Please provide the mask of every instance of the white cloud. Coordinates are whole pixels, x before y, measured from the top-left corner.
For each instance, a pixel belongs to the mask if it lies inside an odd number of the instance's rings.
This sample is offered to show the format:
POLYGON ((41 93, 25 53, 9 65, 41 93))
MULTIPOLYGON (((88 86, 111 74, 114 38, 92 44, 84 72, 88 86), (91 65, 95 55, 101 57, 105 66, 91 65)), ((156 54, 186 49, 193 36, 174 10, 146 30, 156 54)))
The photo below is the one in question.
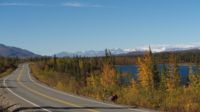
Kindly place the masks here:
POLYGON ((102 5, 94 4, 87 4, 76 2, 67 2, 63 4, 63 6, 70 7, 92 7, 96 8, 103 7, 102 5))
POLYGON ((84 5, 80 3, 75 3, 67 2, 69 3, 64 3, 63 6, 74 7, 84 7, 84 5))
POLYGON ((6 2, 4 3, 0 3, 0 6, 53 6, 51 7, 55 6, 58 7, 56 6, 60 7, 58 6, 72 7, 84 7, 97 8, 104 7, 102 5, 94 4, 89 4, 77 2, 67 2, 60 5, 55 5, 54 3, 54 5, 40 4, 27 3, 23 3, 11 2, 6 2))
POLYGON ((0 6, 44 6, 44 4, 37 4, 23 3, 0 3, 0 6))

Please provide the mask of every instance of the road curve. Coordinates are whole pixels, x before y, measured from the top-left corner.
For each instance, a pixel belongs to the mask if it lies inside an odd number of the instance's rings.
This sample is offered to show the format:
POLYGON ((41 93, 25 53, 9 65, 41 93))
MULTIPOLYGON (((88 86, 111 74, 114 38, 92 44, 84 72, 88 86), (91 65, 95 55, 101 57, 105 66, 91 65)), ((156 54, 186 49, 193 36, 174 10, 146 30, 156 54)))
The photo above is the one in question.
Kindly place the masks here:
POLYGON ((32 111, 39 112, 149 112, 150 110, 141 109, 133 108, 127 106, 123 106, 112 104, 102 102, 91 99, 70 94, 59 91, 42 84, 33 77, 31 76, 28 64, 24 64, 20 66, 11 74, 3 79, 3 84, 6 88, 7 94, 7 96, 16 102, 22 105, 21 107, 14 110, 14 112, 34 112, 32 111))

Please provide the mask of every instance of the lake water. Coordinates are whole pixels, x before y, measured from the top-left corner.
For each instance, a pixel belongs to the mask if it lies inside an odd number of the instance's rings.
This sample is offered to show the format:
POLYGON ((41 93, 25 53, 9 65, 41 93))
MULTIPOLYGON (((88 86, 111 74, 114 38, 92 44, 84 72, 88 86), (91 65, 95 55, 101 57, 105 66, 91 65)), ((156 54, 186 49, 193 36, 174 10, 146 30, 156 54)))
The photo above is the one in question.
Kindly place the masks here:
MULTIPOLYGON (((121 72, 129 73, 133 75, 134 78, 136 78, 138 73, 138 67, 135 65, 119 65, 121 66, 116 66, 118 71, 121 72)), ((181 77, 181 81, 182 83, 186 83, 188 80, 189 71, 189 67, 187 66, 180 66, 178 67, 181 77)), ((161 69, 163 67, 159 67, 161 71, 161 69)))

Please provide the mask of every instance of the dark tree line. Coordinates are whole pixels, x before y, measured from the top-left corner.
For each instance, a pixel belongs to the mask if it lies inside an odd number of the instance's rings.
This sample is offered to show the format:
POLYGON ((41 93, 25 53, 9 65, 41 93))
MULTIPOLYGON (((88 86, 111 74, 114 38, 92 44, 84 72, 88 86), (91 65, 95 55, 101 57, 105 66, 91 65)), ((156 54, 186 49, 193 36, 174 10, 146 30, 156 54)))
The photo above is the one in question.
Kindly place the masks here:
POLYGON ((2 73, 6 71, 8 69, 15 69, 17 66, 19 62, 19 58, 12 58, 0 57, 0 73, 2 73))

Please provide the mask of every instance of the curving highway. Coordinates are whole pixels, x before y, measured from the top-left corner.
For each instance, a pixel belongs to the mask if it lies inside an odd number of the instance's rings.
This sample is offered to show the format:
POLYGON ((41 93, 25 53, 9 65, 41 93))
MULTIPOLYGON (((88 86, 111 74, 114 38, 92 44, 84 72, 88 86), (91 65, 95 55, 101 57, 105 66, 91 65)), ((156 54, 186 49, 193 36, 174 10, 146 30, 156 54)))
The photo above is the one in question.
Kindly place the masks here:
POLYGON ((7 96, 14 101, 22 105, 21 107, 15 109, 14 112, 148 112, 151 110, 133 108, 131 107, 118 105, 114 104, 106 103, 83 97, 78 96, 67 93, 65 93, 49 87, 41 83, 31 76, 28 64, 24 64, 20 66, 11 74, 3 79, 3 83, 4 87, 6 87, 7 94, 5 95, 7 96))

